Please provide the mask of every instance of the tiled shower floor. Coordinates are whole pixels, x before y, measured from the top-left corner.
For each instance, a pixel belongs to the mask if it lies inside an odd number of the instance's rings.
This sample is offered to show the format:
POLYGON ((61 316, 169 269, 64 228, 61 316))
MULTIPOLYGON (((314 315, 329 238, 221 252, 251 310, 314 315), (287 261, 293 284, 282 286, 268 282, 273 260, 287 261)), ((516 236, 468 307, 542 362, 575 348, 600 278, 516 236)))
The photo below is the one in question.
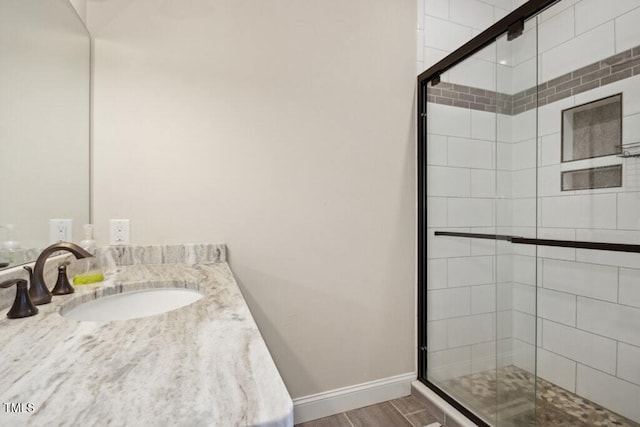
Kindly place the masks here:
MULTIPOLYGON (((535 384, 533 375, 515 366, 499 367, 496 378, 496 370, 492 370, 460 377, 442 382, 440 385, 459 400, 469 403, 476 411, 484 407, 488 411, 494 411, 496 406, 496 384, 498 384, 498 425, 518 427, 525 426, 569 426, 573 427, 602 426, 629 426, 640 427, 639 423, 634 422, 538 377, 538 387, 537 412, 531 401, 535 384)), ((487 412, 480 414, 495 425, 495 412, 487 412)))

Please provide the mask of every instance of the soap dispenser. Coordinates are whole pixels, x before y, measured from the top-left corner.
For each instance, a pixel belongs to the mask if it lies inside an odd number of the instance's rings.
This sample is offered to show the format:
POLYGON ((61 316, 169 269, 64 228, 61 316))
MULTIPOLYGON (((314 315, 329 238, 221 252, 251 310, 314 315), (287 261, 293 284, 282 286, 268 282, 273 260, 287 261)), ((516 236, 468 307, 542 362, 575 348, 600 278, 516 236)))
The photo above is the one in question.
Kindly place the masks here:
POLYGON ((94 228, 92 224, 85 224, 83 227, 84 239, 78 244, 83 248, 90 251, 96 248, 96 243, 93 237, 93 228, 94 228))
MULTIPOLYGON (((74 263, 74 270, 79 271, 73 278, 73 285, 85 285, 104 281, 104 275, 100 266, 99 258, 93 257, 79 260, 74 263)), ((85 224, 83 227, 84 235, 84 239, 80 242, 80 246, 92 253, 95 253, 96 243, 93 237, 93 230, 94 228, 92 224, 85 224)))

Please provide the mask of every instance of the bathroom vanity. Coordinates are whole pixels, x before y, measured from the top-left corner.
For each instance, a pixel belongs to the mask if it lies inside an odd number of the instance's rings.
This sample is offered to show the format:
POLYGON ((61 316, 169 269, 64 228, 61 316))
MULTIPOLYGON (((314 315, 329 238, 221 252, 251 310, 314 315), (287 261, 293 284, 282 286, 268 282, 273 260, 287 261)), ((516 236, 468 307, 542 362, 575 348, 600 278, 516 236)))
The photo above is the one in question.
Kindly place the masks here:
POLYGON ((21 319, 8 319, 3 315, 0 321, 0 331, 3 342, 3 362, 0 366, 1 387, 0 392, 0 425, 116 425, 227 426, 293 426, 293 404, 226 261, 226 247, 222 245, 181 245, 176 246, 126 247, 100 249, 96 254, 104 268, 106 278, 104 282, 76 287, 75 294, 54 297, 50 304, 40 305, 38 315, 21 319), (202 298, 182 308, 147 317, 105 322, 71 320, 63 315, 79 304, 111 294, 158 287, 188 288, 202 292, 202 298))

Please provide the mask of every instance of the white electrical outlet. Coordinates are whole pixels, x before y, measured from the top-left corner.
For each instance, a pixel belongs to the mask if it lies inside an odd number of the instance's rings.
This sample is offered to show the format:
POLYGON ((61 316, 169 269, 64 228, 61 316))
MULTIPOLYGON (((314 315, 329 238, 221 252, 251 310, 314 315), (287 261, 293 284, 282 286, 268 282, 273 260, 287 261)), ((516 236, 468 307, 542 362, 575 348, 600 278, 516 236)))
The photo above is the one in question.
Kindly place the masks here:
POLYGON ((130 244, 130 227, 128 219, 110 219, 110 245, 126 245, 130 244))
POLYGON ((49 219, 49 225, 50 243, 67 242, 71 242, 73 239, 73 224, 72 219, 49 219))

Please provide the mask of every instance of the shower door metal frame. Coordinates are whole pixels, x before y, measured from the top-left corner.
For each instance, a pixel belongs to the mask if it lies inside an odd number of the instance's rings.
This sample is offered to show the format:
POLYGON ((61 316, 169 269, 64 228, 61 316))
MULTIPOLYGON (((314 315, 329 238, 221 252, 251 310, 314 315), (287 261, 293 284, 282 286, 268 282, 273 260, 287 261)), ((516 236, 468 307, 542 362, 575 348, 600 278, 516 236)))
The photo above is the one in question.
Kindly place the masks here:
POLYGON ((520 31, 524 21, 561 0, 530 0, 437 63, 419 75, 417 79, 418 104, 417 113, 417 182, 418 202, 417 215, 418 219, 417 228, 418 232, 417 245, 417 263, 418 343, 417 351, 418 371, 418 380, 479 426, 489 426, 486 422, 436 385, 429 381, 427 377, 427 290, 427 262, 426 258, 427 248, 427 148, 427 84, 437 84, 440 80, 440 75, 480 50, 494 42, 503 34, 520 31))

